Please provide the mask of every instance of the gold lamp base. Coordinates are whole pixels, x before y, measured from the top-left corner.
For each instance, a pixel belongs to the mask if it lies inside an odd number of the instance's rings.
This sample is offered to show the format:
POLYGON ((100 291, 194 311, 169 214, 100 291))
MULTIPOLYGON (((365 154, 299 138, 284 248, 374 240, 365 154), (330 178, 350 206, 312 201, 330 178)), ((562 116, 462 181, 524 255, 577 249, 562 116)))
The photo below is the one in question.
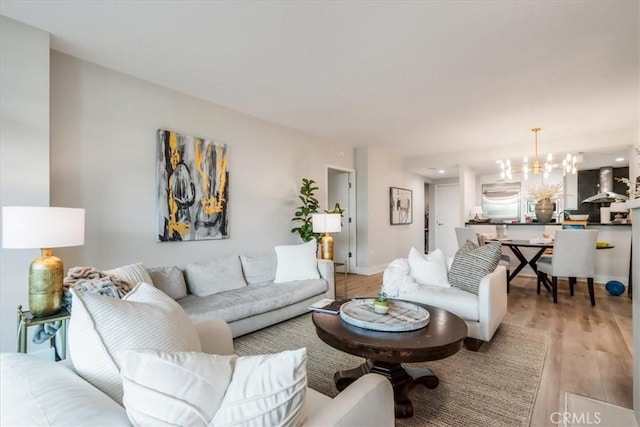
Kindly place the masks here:
POLYGON ((52 255, 52 249, 44 247, 41 251, 42 256, 34 260, 31 264, 29 272, 29 311, 36 317, 41 317, 51 315, 60 311, 62 305, 63 287, 63 265, 62 260, 52 255))
POLYGON ((333 260, 334 256, 334 241, 333 237, 328 234, 330 233, 326 233, 320 240, 321 255, 321 259, 329 260, 333 260))

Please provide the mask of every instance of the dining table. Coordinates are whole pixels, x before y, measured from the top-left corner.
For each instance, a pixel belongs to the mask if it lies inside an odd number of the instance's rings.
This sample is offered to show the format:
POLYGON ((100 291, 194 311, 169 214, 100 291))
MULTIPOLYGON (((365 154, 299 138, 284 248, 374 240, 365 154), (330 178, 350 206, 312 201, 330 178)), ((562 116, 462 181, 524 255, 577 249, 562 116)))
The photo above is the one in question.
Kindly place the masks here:
MULTIPOLYGON (((496 239, 494 239, 510 249, 519 261, 518 266, 510 272, 508 279, 510 283, 518 274, 522 269, 529 265, 537 275, 537 262, 547 249, 553 248, 553 241, 542 241, 538 242, 527 240, 496 239), (533 248, 537 249, 534 256, 528 259, 521 250, 521 248, 533 248)), ((551 291, 551 286, 543 280, 543 284, 548 291, 551 291)))
MULTIPOLYGON (((522 269, 529 265, 533 270, 537 277, 537 262, 542 256, 546 250, 554 247, 554 242, 545 240, 535 241, 537 240, 523 240, 501 239, 491 239, 488 241, 496 241, 509 248, 514 254, 519 261, 518 266, 511 272, 508 279, 510 283, 522 269), (537 249, 534 256, 528 259, 521 250, 521 248, 533 248, 537 249)), ((542 283, 547 290, 547 291, 551 292, 551 286, 548 280, 542 280, 542 283)), ((598 246, 597 249, 611 249, 615 247, 614 245, 598 246)))

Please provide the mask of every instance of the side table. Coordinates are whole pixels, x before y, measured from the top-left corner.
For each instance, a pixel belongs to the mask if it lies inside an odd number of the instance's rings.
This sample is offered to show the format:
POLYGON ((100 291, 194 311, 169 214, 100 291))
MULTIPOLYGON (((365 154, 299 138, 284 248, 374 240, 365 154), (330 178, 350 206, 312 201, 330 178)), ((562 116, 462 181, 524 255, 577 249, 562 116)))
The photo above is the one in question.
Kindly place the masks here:
MULTIPOLYGON (((56 360, 66 359, 67 331, 68 322, 71 315, 67 308, 63 307, 59 312, 52 315, 40 317, 34 317, 30 311, 23 311, 20 304, 17 309, 18 337, 17 352, 22 353, 27 353, 27 344, 28 328, 32 326, 61 321, 62 325, 60 329, 60 358, 56 352, 56 360)), ((55 336, 50 339, 51 345, 55 348, 55 336)))
MULTIPOLYGON (((348 273, 348 263, 346 262, 340 262, 334 261, 334 282, 335 284, 335 280, 337 273, 335 270, 335 267, 341 266, 344 267, 344 295, 343 299, 349 298, 348 297, 347 287, 348 273)), ((337 295, 336 298, 337 300, 337 295)))

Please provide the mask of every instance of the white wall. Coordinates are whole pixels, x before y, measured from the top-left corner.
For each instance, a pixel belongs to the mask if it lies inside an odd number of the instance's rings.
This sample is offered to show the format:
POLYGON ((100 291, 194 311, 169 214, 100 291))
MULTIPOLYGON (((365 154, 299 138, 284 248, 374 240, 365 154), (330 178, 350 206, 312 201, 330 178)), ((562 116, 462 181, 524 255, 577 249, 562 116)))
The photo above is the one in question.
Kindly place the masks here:
MULTIPOLYGON (((0 16, 0 205, 5 206, 49 206, 49 34, 5 17, 0 16)), ((16 351, 16 311, 18 305, 28 306, 28 271, 31 261, 41 255, 38 249, 26 250, 2 249, 0 253, 0 351, 16 351)), ((37 348, 30 344, 29 351, 37 348)))
POLYGON ((418 175, 404 172, 401 159, 386 151, 372 148, 357 148, 356 153, 357 189, 358 201, 358 247, 357 274, 371 274, 382 271, 393 259, 407 256, 412 245, 420 251, 424 251, 424 178, 418 175), (413 199, 412 206, 413 223, 406 225, 390 225, 390 210, 389 190, 392 186, 412 190, 413 199))
POLYGON ((66 249, 64 258, 66 266, 85 265, 107 268, 134 262, 142 262, 149 266, 182 265, 224 254, 250 253, 271 249, 274 245, 298 242, 297 234, 291 234, 293 212, 299 201, 297 196, 302 177, 313 178, 321 189, 315 194, 320 201, 325 199, 324 179, 326 164, 353 167, 353 150, 289 129, 56 52, 52 52, 51 73, 51 139, 52 203, 86 208, 86 242, 83 247, 66 249), (160 128, 221 141, 229 145, 229 239, 201 241, 156 243, 156 131, 160 128))
POLYGON ((481 204, 476 204, 477 196, 476 191, 477 187, 476 182, 476 174, 473 169, 462 164, 459 168, 459 173, 460 189, 462 193, 462 199, 460 217, 461 222, 458 226, 464 226, 464 223, 470 219, 469 214, 472 207, 477 206, 481 206, 481 204))

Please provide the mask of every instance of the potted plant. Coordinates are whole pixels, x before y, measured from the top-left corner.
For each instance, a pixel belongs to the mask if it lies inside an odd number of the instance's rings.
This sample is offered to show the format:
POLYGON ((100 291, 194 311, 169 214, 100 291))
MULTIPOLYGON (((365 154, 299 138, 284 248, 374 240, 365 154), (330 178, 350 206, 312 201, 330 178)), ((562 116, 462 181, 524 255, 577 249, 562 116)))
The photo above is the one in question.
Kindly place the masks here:
POLYGON ((374 310, 376 313, 385 314, 389 311, 389 303, 386 292, 381 288, 378 293, 377 297, 374 301, 373 306, 374 304, 374 310))
POLYGON ((550 221, 554 211, 552 199, 560 195, 562 187, 561 184, 557 184, 553 185, 545 183, 538 184, 540 185, 535 185, 529 188, 529 194, 535 198, 536 202, 535 208, 536 218, 539 223, 547 223, 550 221))
POLYGON ((307 242, 313 239, 319 239, 320 233, 313 233, 312 214, 318 213, 319 202, 314 196, 314 191, 318 190, 318 187, 314 186, 315 182, 313 179, 302 178, 302 184, 300 190, 300 195, 298 196, 302 203, 302 205, 298 206, 293 218, 292 221, 301 222, 299 226, 291 229, 292 233, 298 233, 303 242, 307 242))

